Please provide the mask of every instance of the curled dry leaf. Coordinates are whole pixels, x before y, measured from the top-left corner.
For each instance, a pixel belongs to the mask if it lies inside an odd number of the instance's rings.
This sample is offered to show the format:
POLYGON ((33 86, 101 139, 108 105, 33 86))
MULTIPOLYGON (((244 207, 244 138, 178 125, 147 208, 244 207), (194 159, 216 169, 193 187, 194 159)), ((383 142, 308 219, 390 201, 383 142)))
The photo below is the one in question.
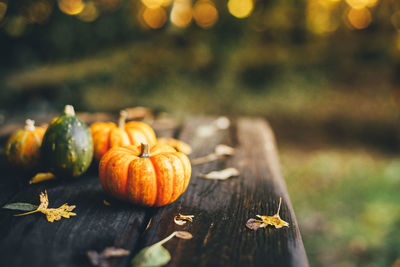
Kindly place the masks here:
POLYGON ((47 172, 49 173, 37 173, 34 177, 30 179, 29 184, 33 184, 38 183, 49 180, 55 179, 55 175, 51 173, 47 172))
POLYGON ((186 222, 190 221, 191 222, 193 221, 194 215, 184 215, 180 214, 176 216, 175 215, 174 220, 175 224, 179 225, 183 225, 187 223, 186 222))
POLYGON ((192 239, 193 237, 194 236, 190 233, 185 231, 176 231, 175 234, 176 237, 183 239, 192 239))
POLYGON ((201 164, 216 160, 222 157, 226 156, 230 156, 234 154, 235 149, 229 146, 222 144, 220 144, 216 146, 214 153, 209 154, 209 155, 197 158, 192 160, 192 164, 195 165, 201 164))
POLYGON ((257 230, 262 227, 263 221, 258 220, 253 218, 252 218, 248 220, 246 224, 246 227, 252 230, 257 230))
POLYGON ((159 143, 169 145, 173 147, 178 151, 188 155, 192 153, 192 149, 191 146, 184 142, 173 138, 161 137, 157 139, 159 143))
POLYGON ((240 175, 240 172, 235 168, 229 168, 219 171, 213 171, 207 174, 200 174, 199 176, 206 179, 223 180, 225 180, 231 177, 240 175))
POLYGON ((280 197, 278 209, 276 213, 274 215, 270 216, 256 215, 257 217, 261 219, 262 220, 253 219, 249 219, 246 224, 247 227, 253 230, 257 230, 259 228, 264 227, 264 228, 268 226, 269 225, 273 226, 276 228, 289 227, 289 223, 281 219, 279 215, 282 199, 281 197, 280 197), (258 223, 259 227, 257 228, 256 229, 258 223))
POLYGON ((22 216, 38 212, 40 212, 46 215, 46 219, 50 222, 59 221, 62 217, 66 218, 70 218, 70 216, 74 216, 77 214, 70 211, 72 211, 76 207, 75 205, 69 206, 68 204, 64 204, 58 208, 48 208, 49 203, 48 198, 47 191, 43 192, 40 195, 40 205, 35 210, 20 214, 14 215, 17 216, 22 216))
POLYGON ((107 247, 107 248, 102 251, 104 252, 99 253, 95 251, 91 250, 87 252, 87 255, 90 261, 93 266, 99 266, 104 267, 109 266, 107 259, 117 257, 122 257, 127 256, 131 253, 129 251, 121 248, 109 247, 107 247))

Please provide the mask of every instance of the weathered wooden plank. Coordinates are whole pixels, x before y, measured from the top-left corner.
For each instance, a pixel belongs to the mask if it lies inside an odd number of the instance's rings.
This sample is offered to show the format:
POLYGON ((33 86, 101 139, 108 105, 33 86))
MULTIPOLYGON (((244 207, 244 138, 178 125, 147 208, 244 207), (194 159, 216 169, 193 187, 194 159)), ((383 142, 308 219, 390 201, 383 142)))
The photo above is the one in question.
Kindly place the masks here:
POLYGON ((172 255, 172 259, 168 266, 254 266, 258 265, 267 266, 307 266, 308 264, 298 227, 283 180, 280 173, 274 138, 271 130, 263 119, 240 119, 228 130, 222 130, 214 131, 212 136, 204 137, 198 135, 213 121, 203 119, 191 120, 185 125, 179 138, 190 143, 194 151, 192 158, 205 155, 212 152, 217 144, 222 143, 235 146, 237 153, 231 158, 224 161, 211 162, 200 166, 193 166, 193 173, 191 182, 187 190, 177 201, 166 207, 159 209, 152 218, 152 224, 141 239, 141 247, 155 243, 175 230, 185 230, 191 232, 195 237, 191 240, 171 240, 165 245, 172 255), (244 227, 248 218, 255 218, 256 214, 273 215, 278 207, 279 197, 283 198, 281 217, 290 223, 290 228, 275 229, 269 228, 259 230, 255 232, 244 227), (232 166, 237 167, 241 173, 240 177, 234 178, 224 181, 212 181, 199 178, 197 174, 232 166), (179 227, 173 223, 173 217, 179 213, 195 215, 194 222, 179 227))

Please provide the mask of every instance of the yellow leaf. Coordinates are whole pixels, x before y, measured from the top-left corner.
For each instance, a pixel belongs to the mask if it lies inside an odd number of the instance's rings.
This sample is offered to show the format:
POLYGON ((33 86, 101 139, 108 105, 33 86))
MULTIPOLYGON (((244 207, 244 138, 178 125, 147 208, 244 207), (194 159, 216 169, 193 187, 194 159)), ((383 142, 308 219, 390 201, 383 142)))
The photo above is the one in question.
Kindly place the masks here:
POLYGON ((64 204, 58 208, 48 208, 49 203, 48 198, 47 191, 43 192, 40 195, 40 202, 41 202, 39 206, 36 210, 21 214, 15 215, 17 216, 21 216, 31 214, 33 213, 40 212, 46 215, 46 219, 50 222, 59 221, 62 217, 66 218, 70 218, 70 216, 74 216, 77 214, 73 212, 70 212, 76 207, 75 205, 69 206, 68 204, 64 204))
POLYGON ((276 228, 288 227, 289 225, 289 223, 285 221, 282 220, 279 215, 282 199, 281 197, 280 199, 278 209, 276 213, 272 216, 255 215, 258 217, 262 220, 263 224, 263 225, 259 227, 265 227, 269 225, 273 226, 276 228))
POLYGON ((54 179, 55 178, 54 174, 50 173, 37 173, 34 177, 30 179, 29 184, 33 184, 38 183, 45 181, 54 179))

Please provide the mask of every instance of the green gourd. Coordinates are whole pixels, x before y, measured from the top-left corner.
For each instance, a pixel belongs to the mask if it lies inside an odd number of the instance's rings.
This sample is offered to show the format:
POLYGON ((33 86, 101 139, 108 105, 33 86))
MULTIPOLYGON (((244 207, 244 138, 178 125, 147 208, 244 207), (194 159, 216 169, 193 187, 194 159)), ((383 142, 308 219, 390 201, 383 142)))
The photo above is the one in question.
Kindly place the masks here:
POLYGON ((41 149, 41 158, 43 166, 49 171, 53 173, 57 176, 66 177, 77 177, 81 175, 87 170, 91 163, 93 156, 93 144, 91 132, 87 125, 75 116, 74 108, 70 105, 65 106, 64 115, 61 116, 54 119, 47 129, 43 138, 41 149))

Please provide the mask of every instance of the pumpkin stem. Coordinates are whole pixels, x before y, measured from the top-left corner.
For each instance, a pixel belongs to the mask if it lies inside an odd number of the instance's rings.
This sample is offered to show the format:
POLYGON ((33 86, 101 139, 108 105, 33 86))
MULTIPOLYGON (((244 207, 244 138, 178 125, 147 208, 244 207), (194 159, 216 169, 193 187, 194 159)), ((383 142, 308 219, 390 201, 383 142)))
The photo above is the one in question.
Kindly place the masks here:
POLYGON ((35 122, 34 120, 28 119, 27 119, 25 123, 25 130, 31 131, 35 130, 35 125, 34 127, 35 122))
POLYGON ((64 114, 67 115, 74 116, 75 114, 74 107, 71 105, 66 105, 64 109, 64 114))
POLYGON ((149 151, 149 145, 144 143, 141 143, 141 154, 138 156, 142 158, 147 158, 151 157, 151 155, 149 151))
POLYGON ((120 116, 118 122, 118 127, 123 130, 124 130, 125 126, 126 119, 128 114, 125 110, 121 110, 120 112, 120 116))

